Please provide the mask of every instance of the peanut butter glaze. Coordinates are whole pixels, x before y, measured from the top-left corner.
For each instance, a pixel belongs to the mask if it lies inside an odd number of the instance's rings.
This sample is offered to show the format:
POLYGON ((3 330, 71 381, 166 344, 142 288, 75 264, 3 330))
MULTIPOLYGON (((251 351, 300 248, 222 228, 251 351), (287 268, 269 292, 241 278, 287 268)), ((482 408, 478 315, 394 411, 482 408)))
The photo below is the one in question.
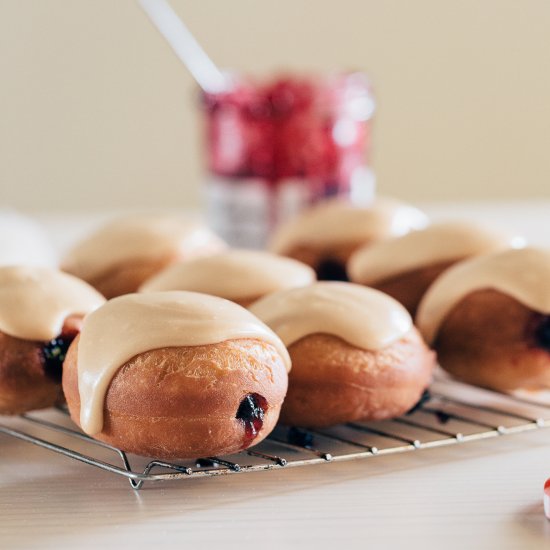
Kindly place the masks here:
POLYGON ((0 331, 14 337, 27 340, 48 341, 60 334, 66 318, 72 315, 85 315, 102 305, 105 301, 104 297, 83 281, 54 269, 40 267, 0 266, 0 331))
POLYGON ((334 282, 320 282, 308 287, 276 292, 263 298, 252 305, 249 309, 276 332, 287 346, 308 335, 322 333, 336 336, 357 347, 368 350, 380 349, 401 338, 412 329, 412 320, 405 308, 395 300, 382 292, 350 283, 334 282))
POLYGON ((230 250, 216 255, 199 258, 170 266, 144 284, 140 290, 144 292, 174 290, 185 290, 209 294, 232 300, 261 296, 281 289, 305 286, 315 281, 315 273, 310 267, 297 261, 265 252, 246 250, 230 250))
POLYGON ((323 247, 343 243, 358 243, 403 235, 414 229, 420 229, 428 225, 428 220, 425 214, 416 208, 391 198, 378 198, 370 206, 360 207, 338 199, 330 200, 319 204, 283 226, 276 232, 270 247, 273 252, 284 254, 296 246, 307 245, 323 247))
POLYGON ((147 215, 145 216, 132 216, 116 220, 106 225, 74 247, 65 258, 62 265, 63 269, 78 276, 88 280, 104 273, 114 266, 129 260, 159 259, 169 256, 191 258, 216 252, 225 248, 226 244, 207 228, 199 223, 174 217, 157 215, 147 215))
POLYGON ((353 254, 348 265, 348 271, 352 281, 364 284, 373 284, 387 278, 426 266, 453 261, 510 248, 520 248, 526 245, 522 237, 509 235, 475 224, 463 222, 447 222, 432 225, 420 231, 414 231, 403 236, 365 246, 353 254))
POLYGON ((91 436, 102 431, 104 399, 111 380, 122 365, 140 353, 160 348, 207 345, 240 338, 258 339, 274 346, 289 371, 290 360, 287 350, 275 333, 247 310, 230 301, 216 297, 192 292, 174 291, 125 295, 111 300, 85 319, 80 335, 78 350, 78 384, 81 403, 80 423, 83 430, 91 436))
POLYGON ((550 315, 550 251, 529 247, 522 249, 513 249, 502 252, 470 259, 455 265, 441 275, 429 289, 420 304, 416 320, 419 329, 428 343, 433 343, 441 325, 450 311, 462 300, 475 291, 486 289, 496 290, 513 298, 531 310, 550 315))

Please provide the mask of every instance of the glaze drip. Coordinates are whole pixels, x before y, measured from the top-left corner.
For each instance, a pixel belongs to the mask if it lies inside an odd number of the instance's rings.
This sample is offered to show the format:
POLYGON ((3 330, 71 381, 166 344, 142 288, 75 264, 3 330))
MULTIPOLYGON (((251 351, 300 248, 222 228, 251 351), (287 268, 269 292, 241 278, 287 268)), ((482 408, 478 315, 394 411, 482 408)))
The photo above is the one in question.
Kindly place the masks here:
POLYGON ((509 248, 521 248, 525 246, 525 240, 521 237, 507 234, 478 225, 464 222, 447 222, 432 225, 420 231, 414 231, 406 235, 367 246, 354 253, 350 260, 348 268, 352 281, 367 285, 420 268, 444 262, 458 261, 466 258, 509 248))
POLYGON ((42 267, 11 267, 0 267, 0 331, 17 338, 47 342, 60 335, 65 319, 72 315, 84 316, 103 304, 106 299, 86 283, 72 276, 53 269, 42 267))
POLYGON ((421 333, 429 344, 434 342, 442 323, 449 313, 456 305, 470 294, 478 290, 489 289, 495 290, 511 297, 528 308, 545 315, 550 315, 550 251, 530 247, 522 249, 513 249, 502 252, 475 258, 456 264, 440 276, 429 289, 420 304, 416 320, 421 333))
POLYGON ((290 358, 284 345, 274 332, 247 310, 230 301, 216 297, 192 292, 172 291, 125 295, 111 300, 85 319, 80 335, 78 350, 78 384, 81 403, 80 423, 83 430, 90 435, 100 432, 103 427, 103 404, 108 387, 119 368, 132 358, 144 352, 167 347, 175 347, 208 345, 241 338, 257 339, 272 345, 281 362, 290 370, 290 358))
POLYGON ((274 252, 284 254, 296 246, 326 247, 343 243, 359 243, 403 235, 414 229, 420 229, 428 225, 428 220, 425 214, 416 208, 391 198, 377 198, 371 205, 362 207, 353 205, 340 199, 327 200, 312 208, 293 220, 284 225, 276 232, 270 247, 274 252))
POLYGON ((206 293, 232 300, 260 297, 264 295, 281 289, 305 286, 315 281, 315 272, 308 266, 295 260, 266 252, 246 250, 231 250, 225 252, 172 265, 142 285, 140 291, 144 292, 174 290, 183 290, 206 293))
POLYGON ((308 335, 322 333, 337 336, 349 343, 363 349, 370 350, 380 349, 401 338, 412 329, 412 320, 405 308, 394 299, 379 291, 350 283, 336 282, 320 282, 308 287, 277 292, 262 299, 252 305, 250 310, 275 331, 287 346, 308 335))
POLYGON ((144 216, 131 216, 113 221, 100 229, 74 247, 64 259, 63 269, 84 279, 89 280, 99 276, 120 263, 133 260, 161 259, 167 256, 190 258, 220 251, 227 245, 203 224, 174 217, 155 215, 144 216))

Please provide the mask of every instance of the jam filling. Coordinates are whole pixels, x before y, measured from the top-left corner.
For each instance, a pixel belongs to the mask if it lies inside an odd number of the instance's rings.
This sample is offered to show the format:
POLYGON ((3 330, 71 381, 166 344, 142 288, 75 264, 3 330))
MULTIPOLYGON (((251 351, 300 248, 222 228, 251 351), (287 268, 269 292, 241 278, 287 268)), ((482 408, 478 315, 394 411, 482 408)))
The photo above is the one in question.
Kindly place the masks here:
POLYGON ((267 409, 267 402, 264 397, 255 393, 245 395, 240 404, 235 417, 243 423, 245 430, 245 439, 248 441, 253 440, 258 434, 263 426, 264 416, 267 409))
POLYGON ((318 264, 316 269, 318 280, 341 281, 348 282, 349 280, 344 263, 338 260, 328 258, 323 260, 318 264))
POLYGON ((550 316, 538 315, 535 321, 534 332, 535 344, 540 347, 546 350, 546 351, 550 351, 550 316))
POLYGON ((44 344, 41 351, 43 363, 43 368, 46 376, 50 378, 56 382, 60 383, 62 378, 62 366, 66 356, 68 348, 78 333, 77 331, 65 331, 59 336, 44 344))

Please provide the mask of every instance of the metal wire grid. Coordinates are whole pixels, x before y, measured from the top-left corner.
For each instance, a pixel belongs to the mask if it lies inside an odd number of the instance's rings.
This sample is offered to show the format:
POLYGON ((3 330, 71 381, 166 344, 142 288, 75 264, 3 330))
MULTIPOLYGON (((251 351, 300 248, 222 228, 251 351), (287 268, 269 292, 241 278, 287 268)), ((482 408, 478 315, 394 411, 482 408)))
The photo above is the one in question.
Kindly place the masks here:
POLYGON ((91 438, 76 429, 62 410, 28 414, 12 419, 5 417, 6 423, 0 425, 0 433, 7 435, 123 477, 128 479, 133 489, 139 490, 145 481, 161 481, 225 475, 368 458, 482 440, 550 426, 550 405, 524 398, 507 396, 449 381, 434 384, 429 398, 409 414, 389 421, 377 422, 355 422, 320 430, 278 427, 265 441, 253 448, 228 457, 205 457, 192 461, 172 462, 138 457, 91 438))

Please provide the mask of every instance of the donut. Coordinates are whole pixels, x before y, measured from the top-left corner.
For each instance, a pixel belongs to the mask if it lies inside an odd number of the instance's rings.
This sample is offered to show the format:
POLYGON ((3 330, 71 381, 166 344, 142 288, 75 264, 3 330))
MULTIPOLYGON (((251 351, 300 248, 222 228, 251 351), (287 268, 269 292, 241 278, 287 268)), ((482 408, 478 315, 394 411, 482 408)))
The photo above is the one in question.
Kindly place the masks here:
POLYGON ((8 266, 0 268, 0 414, 20 414, 27 411, 51 406, 61 399, 61 374, 62 364, 69 345, 79 331, 83 316, 97 308, 106 300, 87 284, 70 275, 45 267, 30 267, 8 266))
POLYGON ((428 288, 439 275, 452 265, 467 258, 512 247, 519 248, 526 245, 521 237, 507 234, 480 225, 464 222, 445 222, 432 225, 422 230, 414 231, 403 236, 372 244, 361 248, 352 255, 348 263, 348 275, 352 281, 383 291, 396 299, 405 306, 411 315, 415 315, 419 303, 428 288))
POLYGON ((456 378, 472 384, 504 392, 516 390, 538 391, 550 388, 550 251, 529 247, 522 249, 513 249, 464 261, 452 267, 439 277, 428 291, 420 303, 417 316, 417 324, 426 340, 437 352, 441 366, 456 378))
POLYGON ((237 452, 263 440, 276 424, 287 388, 290 359, 282 342, 270 329, 247 310, 228 300, 194 292, 169 291, 125 295, 109 301, 86 318, 81 331, 70 347, 64 364, 63 387, 71 418, 90 436, 132 453, 161 458, 192 458, 237 452))
POLYGON ((355 420, 380 420, 398 416, 414 406, 430 382, 435 361, 433 353, 427 348, 407 312, 397 301, 379 291, 346 282, 320 282, 311 286, 276 292, 251 305, 250 310, 276 332, 287 346, 293 365, 289 378, 289 388, 281 414, 281 420, 284 424, 311 427, 322 427, 355 420))
POLYGON ((362 246, 384 239, 405 234, 412 230, 425 227, 428 222, 427 218, 420 210, 394 199, 386 198, 378 198, 369 206, 357 206, 339 199, 328 200, 307 210, 301 215, 280 227, 273 237, 270 248, 273 252, 294 258, 307 264, 315 269, 320 280, 347 280, 346 263, 353 252, 362 246))
POLYGON ((148 281, 139 290, 143 292, 175 290, 185 290, 213 295, 233 301, 245 307, 267 294, 283 289, 309 285, 315 281, 315 273, 312 268, 295 260, 260 251, 244 250, 230 250, 218 254, 194 259, 186 262, 169 266, 148 281))
POLYGON ((0 209, 0 266, 9 266, 19 265, 53 267, 57 267, 57 258, 52 245, 42 227, 33 220, 14 211, 0 209))
POLYGON ((72 248, 62 262, 62 269, 86 281, 108 298, 135 292, 143 282, 170 264, 192 258, 217 252, 225 248, 226 244, 207 228, 199 223, 173 217, 156 215, 132 216, 112 221, 72 248))

